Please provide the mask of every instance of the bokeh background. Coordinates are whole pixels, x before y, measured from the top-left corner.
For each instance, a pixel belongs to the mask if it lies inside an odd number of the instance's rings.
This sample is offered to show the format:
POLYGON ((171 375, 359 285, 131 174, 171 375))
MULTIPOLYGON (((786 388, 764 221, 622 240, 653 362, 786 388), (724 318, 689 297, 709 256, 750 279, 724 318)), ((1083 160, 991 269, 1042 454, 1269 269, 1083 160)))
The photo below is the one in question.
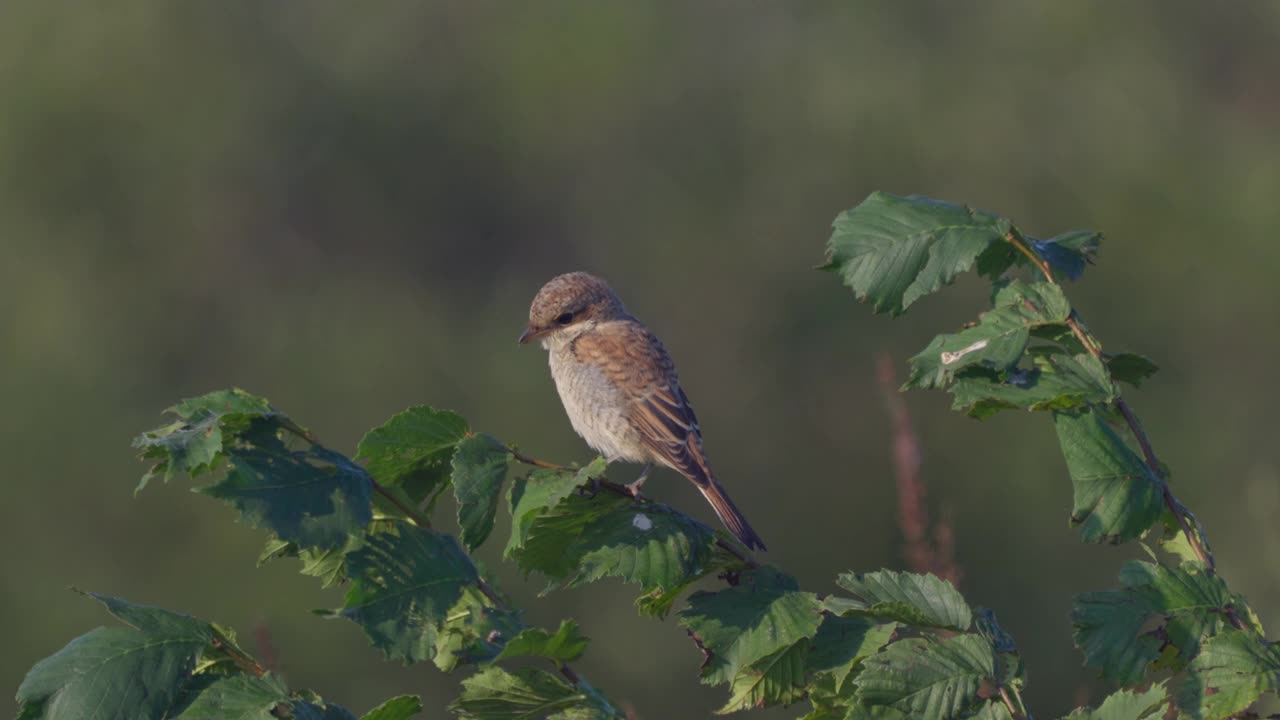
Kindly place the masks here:
MULTIPOLYGON (((871 314, 830 276, 817 272, 832 217, 876 190, 926 194, 1004 213, 1035 236, 1092 227, 1108 235, 1098 264, 1069 292, 1107 347, 1151 355, 1164 371, 1132 398, 1185 501, 1208 529, 1224 573, 1273 627, 1280 624, 1280 460, 1276 421, 1280 246, 1280 5, 1269 3, 973 3, 207 2, 128 1, 112 3, 10 2, 0 5, 0 430, 3 445, 0 679, 13 690, 30 664, 107 618, 95 605, 65 590, 71 585, 192 612, 268 640, 288 680, 360 711, 397 692, 423 693, 433 718, 455 693, 457 677, 382 662, 354 625, 323 621, 305 611, 341 602, 287 562, 254 568, 263 533, 233 523, 233 511, 188 493, 186 480, 131 496, 141 470, 128 443, 176 399, 235 384, 268 397, 335 447, 351 451, 362 432, 412 403, 456 408, 477 426, 551 459, 590 458, 564 418, 539 349, 515 346, 533 292, 554 273, 587 268, 609 278, 634 311, 666 339, 704 424, 711 459, 782 565, 813 590, 830 591, 836 572, 904 566, 892 475, 889 420, 875 381, 876 356, 887 352, 899 362, 984 308, 984 287, 970 278, 895 320, 871 314)), ((1071 490, 1047 417, 1007 414, 981 424, 950 412, 942 393, 906 397, 921 441, 931 510, 952 524, 967 597, 995 609, 1026 653, 1029 703, 1046 717, 1103 694, 1070 642, 1071 594, 1109 587, 1134 548, 1082 546, 1067 525, 1071 490)), ((518 578, 487 546, 483 554, 536 622, 576 616, 595 641, 583 666, 593 680, 646 718, 703 717, 726 696, 695 681, 699 656, 678 626, 637 617, 631 587, 609 584, 538 598, 539 580, 518 578)), ((687 485, 663 473, 648 490, 714 520, 687 485)))

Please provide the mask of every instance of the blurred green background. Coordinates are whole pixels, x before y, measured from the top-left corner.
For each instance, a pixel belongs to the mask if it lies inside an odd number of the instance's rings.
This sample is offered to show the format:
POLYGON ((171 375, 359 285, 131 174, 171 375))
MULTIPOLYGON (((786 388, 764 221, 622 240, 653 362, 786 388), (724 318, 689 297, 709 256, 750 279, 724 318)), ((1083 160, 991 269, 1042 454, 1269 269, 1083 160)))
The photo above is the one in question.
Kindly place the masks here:
MULTIPOLYGON (((769 558, 824 593, 838 571, 904 566, 892 478, 889 423, 873 372, 880 353, 902 360, 984 308, 985 288, 970 278, 893 321, 857 304, 833 277, 816 272, 832 218, 876 189, 926 194, 1004 213, 1035 236, 1088 227, 1108 235, 1097 265, 1069 292, 1104 344, 1153 356, 1164 371, 1132 399, 1185 500, 1208 529, 1224 574, 1274 629, 1280 622, 1280 445, 1276 439, 1280 242, 1280 5, 1269 3, 379 3, 126 0, 118 3, 12 2, 0 6, 0 420, 4 462, 1 678, 14 689, 29 665, 106 618, 71 585, 192 612, 269 640, 288 680, 361 711, 393 693, 422 693, 433 718, 455 693, 456 677, 383 663, 354 625, 322 621, 305 611, 341 602, 287 562, 253 568, 264 534, 233 523, 233 511, 188 493, 186 480, 130 496, 141 471, 128 442, 175 399, 234 384, 267 396, 336 448, 351 451, 362 432, 412 403, 455 408, 478 426, 546 458, 584 461, 591 456, 564 419, 540 350, 515 346, 533 293, 554 273, 585 268, 608 277, 633 310, 666 340, 703 422, 709 453, 737 501, 770 544, 769 558)), ((1134 548, 1082 546, 1067 525, 1072 493, 1048 418, 1007 414, 981 424, 952 413, 943 394, 910 394, 933 510, 953 523, 966 596, 995 609, 1025 650, 1033 708, 1055 714, 1103 693, 1070 643, 1071 594, 1109 587, 1134 548)), ((695 681, 699 655, 673 620, 659 624, 635 615, 632 588, 606 584, 538 599, 539 580, 516 577, 488 546, 482 554, 537 622, 575 615, 595 641, 582 668, 644 718, 703 717, 726 696, 695 681)), ((689 486, 664 472, 647 490, 714 520, 689 486)))

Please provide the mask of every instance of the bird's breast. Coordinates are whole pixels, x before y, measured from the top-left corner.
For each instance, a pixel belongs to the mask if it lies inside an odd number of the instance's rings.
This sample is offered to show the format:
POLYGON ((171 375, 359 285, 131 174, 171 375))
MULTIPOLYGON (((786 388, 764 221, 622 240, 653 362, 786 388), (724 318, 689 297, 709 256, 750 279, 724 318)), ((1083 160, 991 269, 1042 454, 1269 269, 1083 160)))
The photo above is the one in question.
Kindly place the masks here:
POLYGON ((645 457, 644 448, 628 418, 628 399, 598 366, 578 361, 569 347, 560 350, 552 349, 549 354, 551 372, 564 407, 574 430, 594 449, 610 460, 642 461, 645 457))

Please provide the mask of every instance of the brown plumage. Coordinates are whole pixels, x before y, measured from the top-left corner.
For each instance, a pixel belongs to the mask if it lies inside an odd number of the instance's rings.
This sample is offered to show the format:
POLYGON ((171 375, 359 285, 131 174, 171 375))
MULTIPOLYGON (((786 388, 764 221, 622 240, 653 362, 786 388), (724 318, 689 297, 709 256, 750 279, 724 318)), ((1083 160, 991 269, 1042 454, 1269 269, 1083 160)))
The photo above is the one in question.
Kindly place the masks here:
POLYGON ((574 429, 595 449, 609 459, 646 463, 646 469, 634 486, 644 482, 650 464, 657 463, 678 471, 697 486, 726 527, 749 548, 762 550, 766 547, 719 484, 707 461, 696 416, 680 384, 674 364, 659 339, 627 311, 611 288, 601 279, 585 273, 570 273, 553 278, 539 292, 531 305, 528 326, 519 341, 540 340, 549 353, 549 361, 558 391, 574 429))

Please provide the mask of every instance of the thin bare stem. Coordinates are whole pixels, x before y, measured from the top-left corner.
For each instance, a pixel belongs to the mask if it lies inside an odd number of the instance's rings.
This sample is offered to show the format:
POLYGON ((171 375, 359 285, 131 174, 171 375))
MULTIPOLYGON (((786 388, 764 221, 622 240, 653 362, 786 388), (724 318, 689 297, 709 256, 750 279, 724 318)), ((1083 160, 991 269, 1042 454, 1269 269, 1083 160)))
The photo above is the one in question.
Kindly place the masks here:
POLYGON ((508 446, 507 449, 517 461, 529 465, 541 468, 563 470, 574 470, 571 467, 545 461, 531 457, 520 452, 514 448, 508 446))
MULTIPOLYGON (((1154 476, 1161 479, 1163 502, 1176 519, 1182 532, 1199 560, 1210 573, 1215 572, 1215 561, 1207 547, 1207 540, 1198 525, 1193 529, 1188 519, 1189 513, 1185 507, 1173 494, 1164 478, 1161 465, 1150 441, 1138 418, 1123 398, 1117 396, 1114 405, 1124 419, 1129 429, 1142 451, 1146 463, 1154 476)), ((1011 231, 1004 237, 1037 267, 1050 284, 1058 284, 1048 263, 1015 231, 1011 231)), ((1066 321, 1068 327, 1090 355, 1105 363, 1100 345, 1079 319, 1078 314, 1073 308, 1066 321)))
POLYGON ((1000 695, 1004 703, 1012 716, 1016 720, 1023 720, 1028 717, 1020 708, 1022 703, 1015 704, 1006 686, 1001 686, 1000 691, 1000 695))

